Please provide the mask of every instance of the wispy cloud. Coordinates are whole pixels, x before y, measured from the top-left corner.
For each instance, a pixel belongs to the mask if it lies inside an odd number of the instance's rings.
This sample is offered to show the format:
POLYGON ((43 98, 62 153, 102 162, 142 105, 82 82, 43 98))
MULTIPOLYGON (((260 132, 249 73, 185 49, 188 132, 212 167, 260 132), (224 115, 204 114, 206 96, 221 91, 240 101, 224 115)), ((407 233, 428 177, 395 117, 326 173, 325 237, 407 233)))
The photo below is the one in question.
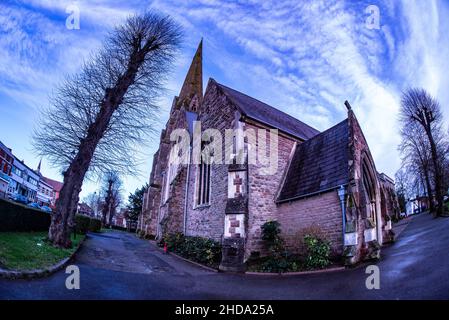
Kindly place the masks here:
MULTIPOLYGON (((447 9, 444 2, 432 1, 425 2, 413 1, 374 1, 380 11, 380 29, 368 29, 365 24, 367 16, 364 8, 374 3, 365 1, 249 1, 227 2, 203 1, 181 5, 176 1, 154 1, 157 6, 166 12, 189 21, 193 34, 202 34, 216 51, 208 53, 204 58, 221 69, 223 81, 249 94, 262 99, 301 119, 320 129, 324 129, 345 117, 344 100, 351 101, 369 142, 379 170, 383 170, 392 175, 399 166, 399 157, 396 149, 399 142, 397 116, 401 92, 408 86, 423 86, 438 96, 443 77, 447 70, 441 69, 441 47, 448 48, 448 39, 441 38, 447 29, 442 29, 440 15, 447 9)), ((441 97, 447 107, 447 97, 441 97)))
MULTIPOLYGON (((434 94, 445 108, 444 112, 449 118, 449 59, 449 20, 449 4, 443 0, 413 1, 339 1, 333 0, 309 1, 207 0, 185 1, 170 0, 138 1, 109 1, 32 0, 0 3, 0 93, 36 109, 47 102, 47 97, 65 74, 75 72, 89 52, 97 48, 108 31, 134 12, 141 12, 147 8, 155 8, 174 17, 185 28, 186 40, 174 75, 168 85, 169 90, 160 102, 165 112, 170 108, 172 96, 178 91, 199 39, 204 36, 204 69, 206 75, 271 104, 319 129, 323 130, 345 118, 346 112, 343 103, 346 99, 352 103, 370 145, 378 169, 392 175, 399 166, 399 157, 396 149, 399 141, 397 115, 401 91, 410 86, 422 86, 434 94), (65 29, 66 8, 73 3, 80 7, 81 30, 65 29), (380 8, 380 29, 368 29, 365 24, 366 17, 365 8, 373 4, 380 8)), ((131 190, 145 181, 146 176, 128 183, 131 190)), ((151 157, 141 169, 149 174, 151 157)), ((147 155, 157 148, 156 142, 151 150, 147 150, 147 155)), ((166 112, 161 119, 166 120, 166 112)))

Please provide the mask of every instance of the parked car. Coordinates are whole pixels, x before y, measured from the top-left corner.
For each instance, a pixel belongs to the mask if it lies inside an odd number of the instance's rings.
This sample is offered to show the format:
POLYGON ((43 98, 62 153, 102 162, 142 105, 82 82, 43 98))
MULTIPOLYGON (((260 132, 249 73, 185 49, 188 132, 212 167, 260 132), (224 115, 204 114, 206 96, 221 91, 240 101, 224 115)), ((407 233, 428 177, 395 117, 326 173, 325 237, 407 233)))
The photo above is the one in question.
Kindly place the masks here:
POLYGON ((26 197, 22 195, 18 194, 16 194, 12 197, 11 201, 12 200, 15 202, 21 203, 26 205, 27 203, 28 205, 28 201, 26 197))
POLYGON ((40 209, 41 209, 39 204, 37 203, 29 203, 28 206, 33 208, 40 209))
POLYGON ((51 213, 52 211, 52 209, 50 207, 46 206, 42 206, 40 209, 46 212, 47 212, 51 213))

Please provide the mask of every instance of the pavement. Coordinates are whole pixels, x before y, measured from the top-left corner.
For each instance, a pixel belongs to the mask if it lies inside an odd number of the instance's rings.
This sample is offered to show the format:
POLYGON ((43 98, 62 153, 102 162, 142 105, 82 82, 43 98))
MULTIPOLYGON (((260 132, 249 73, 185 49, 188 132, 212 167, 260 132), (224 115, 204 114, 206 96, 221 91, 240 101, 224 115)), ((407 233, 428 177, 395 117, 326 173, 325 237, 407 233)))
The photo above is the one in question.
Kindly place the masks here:
POLYGON ((115 231, 99 234, 90 234, 73 263, 80 268, 80 290, 68 290, 65 286, 67 275, 63 269, 47 278, 30 280, 12 280, 0 279, 0 299, 189 299, 232 299, 237 300, 260 299, 330 299, 334 300, 351 299, 449 299, 449 273, 446 269, 449 265, 449 218, 433 218, 427 214, 420 214, 408 222, 393 245, 383 248, 381 260, 377 262, 380 272, 380 289, 367 290, 365 283, 369 275, 365 272, 367 265, 362 265, 355 268, 337 272, 291 276, 265 276, 217 273, 206 270, 170 255, 166 255, 152 244, 129 233, 115 231))

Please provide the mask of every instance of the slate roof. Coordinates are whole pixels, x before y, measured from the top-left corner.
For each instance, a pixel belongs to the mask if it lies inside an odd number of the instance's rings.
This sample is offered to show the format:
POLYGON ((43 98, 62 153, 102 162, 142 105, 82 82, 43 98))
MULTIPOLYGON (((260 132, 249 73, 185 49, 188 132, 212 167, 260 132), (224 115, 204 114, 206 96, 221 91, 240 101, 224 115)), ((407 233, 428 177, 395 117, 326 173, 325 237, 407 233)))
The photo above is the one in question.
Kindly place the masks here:
POLYGON ((2 141, 0 141, 0 148, 4 150, 4 152, 8 154, 10 157, 14 157, 13 156, 12 150, 2 143, 2 141))
POLYGON ((349 154, 348 144, 349 140, 349 123, 347 119, 333 127, 298 145, 292 158, 290 164, 286 177, 277 201, 280 202, 297 199, 304 196, 326 191, 348 183, 349 179, 348 154, 349 154))
POLYGON ((221 84, 217 83, 217 84, 231 101, 239 108, 241 113, 246 116, 257 121, 299 138, 306 141, 319 133, 319 131, 315 129, 295 118, 265 103, 258 100, 221 84))

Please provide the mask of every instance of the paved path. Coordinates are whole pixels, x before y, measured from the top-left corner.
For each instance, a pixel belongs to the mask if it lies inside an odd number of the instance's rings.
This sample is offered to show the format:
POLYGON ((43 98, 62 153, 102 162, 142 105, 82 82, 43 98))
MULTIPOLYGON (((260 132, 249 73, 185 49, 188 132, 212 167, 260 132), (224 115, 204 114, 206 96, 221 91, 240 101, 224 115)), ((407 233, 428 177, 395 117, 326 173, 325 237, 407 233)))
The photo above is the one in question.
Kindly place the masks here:
POLYGON ((134 235, 120 232, 110 232, 102 234, 91 234, 80 251, 74 264, 79 266, 81 274, 81 290, 66 290, 65 285, 66 274, 61 271, 45 279, 27 280, 0 280, 0 298, 5 299, 238 299, 429 299, 449 299, 449 219, 444 218, 434 219, 430 216, 422 214, 415 217, 401 234, 397 242, 393 245, 383 250, 382 259, 378 264, 381 272, 381 290, 367 290, 365 286, 366 275, 364 267, 332 273, 285 277, 241 275, 217 273, 204 270, 174 257, 165 255, 146 241, 137 239, 134 235))

